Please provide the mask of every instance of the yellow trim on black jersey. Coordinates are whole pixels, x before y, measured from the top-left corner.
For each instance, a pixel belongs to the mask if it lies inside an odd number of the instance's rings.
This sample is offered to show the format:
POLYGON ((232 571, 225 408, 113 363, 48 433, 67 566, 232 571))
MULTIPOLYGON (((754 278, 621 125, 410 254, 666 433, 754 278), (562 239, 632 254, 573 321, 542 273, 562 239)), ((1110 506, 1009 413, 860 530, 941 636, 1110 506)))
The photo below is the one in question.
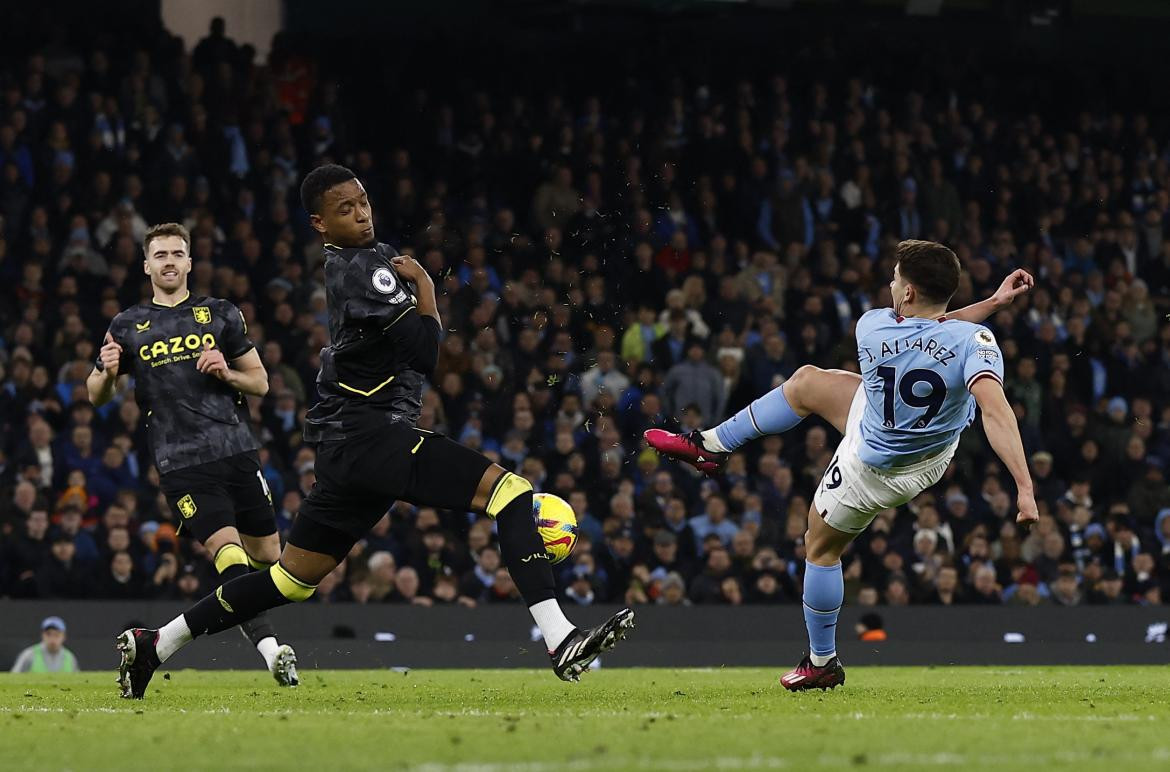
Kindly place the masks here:
POLYGON ((393 320, 383 328, 383 332, 387 331, 397 323, 408 312, 412 310, 416 310, 415 306, 411 305, 405 309, 393 320))
POLYGON ((338 385, 342 388, 359 395, 369 397, 393 381, 396 376, 392 374, 389 378, 373 388, 367 391, 361 390, 338 381, 338 385))
POLYGON ((174 305, 169 305, 165 303, 162 303, 157 300, 153 298, 151 302, 156 305, 166 308, 174 308, 181 304, 191 297, 189 290, 186 295, 181 299, 173 304, 174 305))

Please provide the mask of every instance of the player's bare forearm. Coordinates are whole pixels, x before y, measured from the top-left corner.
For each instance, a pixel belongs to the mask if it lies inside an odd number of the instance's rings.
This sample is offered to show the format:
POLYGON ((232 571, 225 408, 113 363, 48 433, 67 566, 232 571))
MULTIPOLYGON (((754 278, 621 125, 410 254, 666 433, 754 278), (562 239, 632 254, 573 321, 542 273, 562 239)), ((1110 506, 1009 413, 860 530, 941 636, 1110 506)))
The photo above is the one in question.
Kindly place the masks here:
POLYGON ((416 295, 418 302, 417 310, 420 315, 433 317, 439 324, 441 330, 442 322, 437 307, 437 302, 433 280, 425 274, 416 281, 417 291, 416 295))
POLYGON ((975 323, 981 323, 1001 308, 1010 305, 1016 297, 1029 291, 1034 285, 1034 280, 1031 275, 1022 269, 1017 269, 1007 276, 993 295, 985 300, 977 302, 952 312, 946 313, 948 318, 975 323))
POLYGON ((1020 493, 1032 495, 1033 487, 1016 418, 999 382, 993 378, 984 377, 972 384, 971 390, 982 412, 982 420, 985 433, 992 448, 1011 474, 1020 493))
POLYGON ((251 371, 240 371, 233 369, 228 371, 225 381, 234 388, 244 394, 262 397, 268 393, 269 385, 267 374, 262 367, 259 372, 251 371))
POLYGON ((268 374, 257 352, 253 349, 244 355, 233 360, 223 376, 224 381, 240 392, 249 395, 263 397, 268 393, 269 387, 268 374))
POLYGON ((437 307, 434 283, 431 277, 423 267, 412 257, 408 255, 398 255, 390 259, 391 263, 401 277, 414 283, 416 288, 417 312, 422 316, 431 316, 438 324, 442 330, 442 323, 437 307))
POLYGON ((980 323, 989 317, 1002 306, 998 305, 993 297, 969 305, 957 310, 947 312, 947 318, 975 323, 980 323))
POLYGON ((87 378, 86 384, 89 398, 92 405, 99 407, 109 402, 112 398, 116 389, 117 377, 108 371, 100 371, 95 368, 87 378))

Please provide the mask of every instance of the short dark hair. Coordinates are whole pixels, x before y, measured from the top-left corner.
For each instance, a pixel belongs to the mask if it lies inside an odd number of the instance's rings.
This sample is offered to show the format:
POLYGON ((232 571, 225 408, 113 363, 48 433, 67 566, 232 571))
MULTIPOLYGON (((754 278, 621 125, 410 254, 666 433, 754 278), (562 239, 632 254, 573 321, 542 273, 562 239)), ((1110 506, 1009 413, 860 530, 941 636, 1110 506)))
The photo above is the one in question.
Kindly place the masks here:
POLYGON ((145 256, 149 257, 149 248, 152 241, 158 238, 167 237, 180 237, 186 244, 188 252, 190 252, 191 238, 188 229, 181 224, 172 222, 157 224, 149 229, 146 233, 143 240, 143 251, 145 256))
POLYGON ((957 290, 961 268, 958 258, 951 249, 937 242, 921 240, 903 240, 897 246, 895 254, 901 277, 910 284, 930 302, 947 303, 957 290))
POLYGON ((356 174, 347 167, 335 164, 326 164, 311 171, 305 178, 301 186, 300 192, 302 205, 309 214, 319 214, 323 196, 328 190, 335 186, 356 178, 356 174))

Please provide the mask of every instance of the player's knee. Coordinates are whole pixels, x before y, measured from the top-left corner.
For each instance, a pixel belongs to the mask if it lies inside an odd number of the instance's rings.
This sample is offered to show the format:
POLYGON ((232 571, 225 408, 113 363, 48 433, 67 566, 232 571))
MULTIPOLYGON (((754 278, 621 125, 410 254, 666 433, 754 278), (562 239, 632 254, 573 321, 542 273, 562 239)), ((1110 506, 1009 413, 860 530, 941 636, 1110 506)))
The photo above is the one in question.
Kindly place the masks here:
POLYGON ((525 494, 531 494, 533 490, 531 483, 524 478, 511 472, 505 472, 498 480, 492 491, 485 506, 484 510, 488 516, 494 518, 502 512, 509 504, 525 494))
POLYGON ((785 398, 794 409, 800 409, 803 403, 805 394, 813 387, 813 383, 822 370, 818 367, 806 364, 799 367, 783 385, 785 398))
POLYGON ((279 557, 279 552, 267 554, 261 549, 258 554, 254 555, 250 553, 248 555, 248 565, 254 570, 264 570, 270 568, 276 561, 279 557))
POLYGON ((254 570, 265 570, 277 562, 280 556, 280 547, 279 538, 273 533, 273 538, 264 540, 248 549, 248 563, 254 570))
POLYGON ((242 566, 246 568, 250 565, 248 555, 240 544, 232 543, 224 545, 217 550, 214 557, 214 564, 218 573, 223 574, 228 571, 234 566, 242 566))
POLYGON ((793 375, 786 383, 795 383, 798 385, 806 385, 817 377, 824 370, 814 365, 806 364, 801 366, 795 371, 793 375))
POLYGON ((307 583, 294 576, 277 561, 269 568, 269 574, 279 593, 291 602, 303 602, 312 596, 316 589, 316 585, 307 583))
POLYGON ((830 566, 840 561, 845 546, 836 543, 834 539, 829 538, 820 530, 808 529, 805 534, 805 556, 807 561, 815 565, 830 566))

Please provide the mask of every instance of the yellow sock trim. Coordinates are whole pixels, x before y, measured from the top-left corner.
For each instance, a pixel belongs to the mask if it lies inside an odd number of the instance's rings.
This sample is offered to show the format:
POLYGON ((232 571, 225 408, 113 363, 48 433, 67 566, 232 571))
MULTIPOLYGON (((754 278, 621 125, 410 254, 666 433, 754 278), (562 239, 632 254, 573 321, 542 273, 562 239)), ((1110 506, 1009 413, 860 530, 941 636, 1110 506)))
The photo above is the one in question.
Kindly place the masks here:
POLYGON ((297 602, 306 600, 315 592, 316 586, 307 584, 294 577, 278 562, 272 565, 269 571, 271 577, 279 592, 290 601, 297 602))
POLYGON ((221 549, 215 554, 214 563, 217 572, 221 573, 229 567, 233 565, 249 565, 248 556, 241 546, 236 544, 228 544, 220 548, 221 549))
POLYGON ((258 560, 250 555, 247 555, 247 562, 250 567, 255 570, 263 570, 267 569, 273 565, 273 563, 258 560))
POLYGON ((485 511, 490 517, 494 518, 512 501, 526 492, 531 492, 533 489, 531 483, 524 478, 507 471, 498 481, 487 503, 485 511))

